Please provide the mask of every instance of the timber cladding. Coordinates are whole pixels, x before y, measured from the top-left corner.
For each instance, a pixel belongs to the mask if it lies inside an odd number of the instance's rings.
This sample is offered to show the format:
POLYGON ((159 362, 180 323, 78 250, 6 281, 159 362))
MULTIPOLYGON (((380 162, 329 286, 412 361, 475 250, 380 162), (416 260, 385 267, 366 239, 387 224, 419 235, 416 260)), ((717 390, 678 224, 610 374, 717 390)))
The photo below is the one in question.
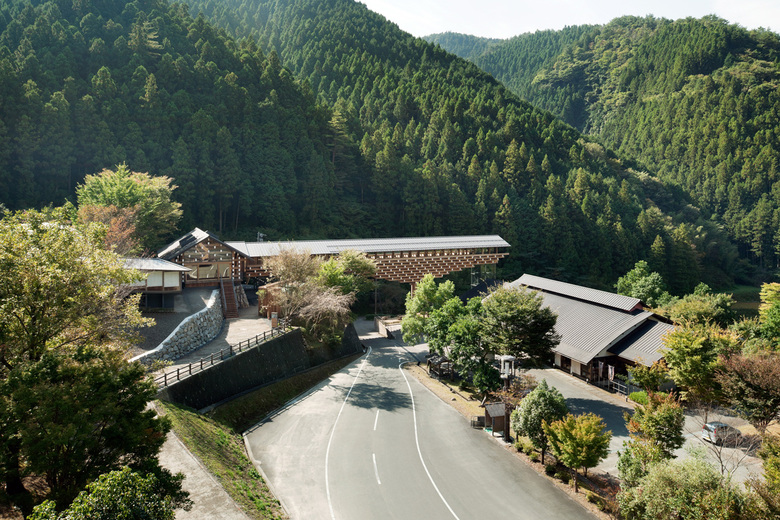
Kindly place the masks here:
POLYGON ((281 380, 308 369, 333 360, 360 352, 362 348, 354 326, 350 324, 345 331, 341 346, 332 349, 325 347, 311 349, 307 348, 300 330, 296 329, 282 336, 268 341, 257 347, 244 352, 162 389, 158 394, 158 398, 200 410, 252 389, 281 380))
POLYGON ((376 278, 404 283, 417 283, 427 274, 432 274, 436 279, 449 273, 481 265, 488 265, 497 263, 501 258, 507 256, 507 252, 485 253, 470 252, 457 254, 437 253, 431 254, 418 253, 401 255, 368 255, 376 264, 376 278))

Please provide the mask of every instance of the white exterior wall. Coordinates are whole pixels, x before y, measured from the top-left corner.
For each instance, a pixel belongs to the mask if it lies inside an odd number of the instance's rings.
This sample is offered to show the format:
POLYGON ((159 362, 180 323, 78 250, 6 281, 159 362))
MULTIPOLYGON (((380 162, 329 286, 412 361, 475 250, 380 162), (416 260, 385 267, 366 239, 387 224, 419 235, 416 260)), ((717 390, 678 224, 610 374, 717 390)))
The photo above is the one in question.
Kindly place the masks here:
POLYGON ((560 367, 562 363, 561 362, 561 355, 557 353, 555 353, 555 356, 554 361, 555 365, 560 367))
POLYGON ((575 360, 571 360, 571 373, 576 375, 580 375, 581 373, 581 364, 575 360))

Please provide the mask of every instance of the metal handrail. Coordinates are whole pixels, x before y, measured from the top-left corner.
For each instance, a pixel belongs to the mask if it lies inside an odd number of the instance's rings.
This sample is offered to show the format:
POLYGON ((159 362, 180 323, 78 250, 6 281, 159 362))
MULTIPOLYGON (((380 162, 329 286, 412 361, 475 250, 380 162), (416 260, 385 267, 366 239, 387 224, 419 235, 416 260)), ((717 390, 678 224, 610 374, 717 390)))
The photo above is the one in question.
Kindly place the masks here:
POLYGON ((154 379, 155 383, 162 388, 166 387, 174 382, 179 381, 204 370, 216 364, 237 354, 258 346, 273 338, 278 337, 288 332, 293 328, 283 323, 282 325, 240 342, 236 345, 231 345, 219 351, 190 364, 178 367, 173 371, 166 372, 154 379))

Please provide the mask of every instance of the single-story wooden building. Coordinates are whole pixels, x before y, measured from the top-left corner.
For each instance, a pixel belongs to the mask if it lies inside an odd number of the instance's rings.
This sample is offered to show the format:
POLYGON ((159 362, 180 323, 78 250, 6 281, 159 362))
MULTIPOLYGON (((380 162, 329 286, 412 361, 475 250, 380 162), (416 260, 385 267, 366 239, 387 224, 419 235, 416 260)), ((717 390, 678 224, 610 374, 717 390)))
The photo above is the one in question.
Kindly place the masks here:
POLYGON ((182 292, 182 274, 188 273, 190 269, 181 265, 158 258, 124 258, 124 264, 125 268, 139 271, 146 275, 145 279, 138 281, 130 286, 133 292, 140 292, 142 295, 140 304, 142 308, 163 308, 170 309, 174 308, 175 295, 182 292))
POLYGON ((554 350, 554 364, 572 374, 595 384, 606 384, 613 379, 616 373, 625 374, 627 366, 642 365, 649 366, 662 358, 663 336, 675 328, 666 319, 646 310, 639 299, 531 275, 526 274, 508 285, 512 287, 526 287, 540 292, 545 304, 558 315, 555 331, 562 337, 560 343, 554 350))

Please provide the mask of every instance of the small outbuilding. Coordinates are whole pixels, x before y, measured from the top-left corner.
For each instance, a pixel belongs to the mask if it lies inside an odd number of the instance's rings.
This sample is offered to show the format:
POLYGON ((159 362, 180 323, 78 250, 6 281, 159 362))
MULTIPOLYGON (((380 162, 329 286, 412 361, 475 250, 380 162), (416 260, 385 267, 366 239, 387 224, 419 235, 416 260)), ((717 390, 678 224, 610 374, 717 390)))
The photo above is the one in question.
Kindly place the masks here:
POLYGON ((182 293, 182 276, 190 272, 189 268, 158 258, 124 258, 124 268, 138 271, 145 275, 145 278, 130 285, 131 290, 142 295, 140 304, 143 309, 174 309, 175 295, 182 293))
POLYGON ((505 417, 506 413, 506 405, 502 403, 485 404, 485 429, 491 433, 504 432, 506 425, 505 417))

